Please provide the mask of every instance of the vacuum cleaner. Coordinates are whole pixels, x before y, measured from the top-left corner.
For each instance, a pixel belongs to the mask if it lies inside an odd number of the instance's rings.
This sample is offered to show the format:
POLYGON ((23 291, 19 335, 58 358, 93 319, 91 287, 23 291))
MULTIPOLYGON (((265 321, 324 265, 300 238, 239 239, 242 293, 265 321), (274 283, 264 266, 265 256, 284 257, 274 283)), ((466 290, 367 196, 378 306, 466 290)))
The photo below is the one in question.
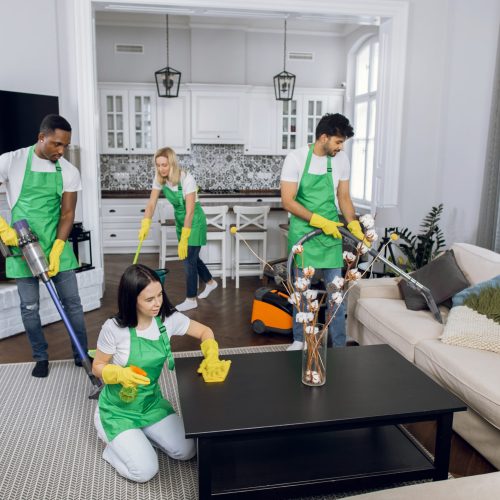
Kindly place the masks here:
MULTIPOLYGON (((98 378, 93 375, 90 360, 81 345, 61 303, 54 285, 48 275, 48 264, 47 259, 41 247, 37 236, 30 228, 27 220, 23 219, 14 223, 13 227, 17 233, 18 237, 19 247, 28 266, 34 277, 40 278, 45 285, 65 325, 82 361, 82 364, 93 386, 88 399, 97 399, 99 394, 103 387, 102 383, 98 378)), ((5 257, 12 256, 10 249, 1 242, 0 249, 5 257)))
MULTIPOLYGON (((263 287, 256 291, 253 303, 251 322, 253 331, 258 334, 267 333, 276 333, 291 334, 293 326, 293 305, 288 302, 289 295, 284 291, 263 287)), ((369 248, 368 253, 382 262, 396 274, 406 281, 410 287, 422 294, 431 312, 439 323, 443 323, 440 311, 429 289, 420 283, 393 263, 381 255, 374 248, 369 248)), ((316 229, 303 236, 295 245, 302 245, 312 238, 322 233, 322 229, 316 229)), ((292 250, 287 258, 286 271, 286 279, 291 280, 294 255, 292 250)), ((362 242, 343 227, 338 227, 341 234, 357 245, 362 242)), ((318 290, 319 293, 326 293, 326 290, 318 290)))

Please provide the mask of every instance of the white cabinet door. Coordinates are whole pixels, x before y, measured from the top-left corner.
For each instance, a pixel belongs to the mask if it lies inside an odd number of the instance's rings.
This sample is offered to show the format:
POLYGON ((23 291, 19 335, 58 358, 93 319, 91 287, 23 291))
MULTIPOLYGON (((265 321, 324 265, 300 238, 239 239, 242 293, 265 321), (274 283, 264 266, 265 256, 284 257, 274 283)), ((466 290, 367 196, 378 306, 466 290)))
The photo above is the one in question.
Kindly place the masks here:
POLYGON ((244 154, 265 155, 271 155, 276 153, 276 128, 277 102, 273 93, 269 92, 252 92, 248 94, 247 101, 247 124, 246 137, 244 149, 244 154))
POLYGON ((319 92, 314 92, 310 90, 299 89, 295 92, 293 100, 287 101, 283 101, 278 109, 278 127, 277 150, 278 154, 285 154, 289 151, 315 142, 315 133, 316 127, 322 116, 328 113, 343 113, 344 89, 336 89, 319 92))
POLYGON ((148 154, 152 152, 156 149, 156 96, 153 92, 137 91, 129 91, 129 131, 130 151, 136 154, 148 154))
POLYGON ((154 91, 143 89, 132 89, 124 88, 114 89, 105 84, 100 90, 101 145, 101 152, 111 154, 152 154, 156 148, 156 95, 154 91))
POLYGON ((159 149, 167 146, 174 149, 177 154, 186 154, 190 153, 191 136, 190 133, 190 103, 189 94, 180 95, 176 98, 157 98, 158 126, 157 144, 159 149))
POLYGON ((244 112, 245 94, 242 92, 220 92, 202 91, 192 90, 192 122, 191 126, 192 134, 192 143, 228 144, 244 144, 244 112))
POLYGON ((128 92, 124 91, 107 91, 101 90, 100 95, 100 102, 102 153, 127 153, 129 150, 129 129, 128 106, 128 92))

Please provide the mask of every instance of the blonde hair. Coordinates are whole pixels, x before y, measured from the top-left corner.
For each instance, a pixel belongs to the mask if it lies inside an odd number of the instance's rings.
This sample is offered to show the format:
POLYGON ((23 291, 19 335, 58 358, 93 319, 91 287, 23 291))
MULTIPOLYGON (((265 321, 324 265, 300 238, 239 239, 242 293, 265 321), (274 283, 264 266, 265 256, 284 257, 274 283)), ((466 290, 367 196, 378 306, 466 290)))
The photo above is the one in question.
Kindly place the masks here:
POLYGON ((165 184, 167 179, 171 185, 178 185, 180 181, 181 172, 175 151, 169 147, 165 147, 157 150, 154 156, 154 163, 156 171, 156 178, 161 185, 165 184), (159 157, 165 157, 167 160, 170 168, 167 178, 160 176, 158 170, 156 166, 156 159, 159 157))

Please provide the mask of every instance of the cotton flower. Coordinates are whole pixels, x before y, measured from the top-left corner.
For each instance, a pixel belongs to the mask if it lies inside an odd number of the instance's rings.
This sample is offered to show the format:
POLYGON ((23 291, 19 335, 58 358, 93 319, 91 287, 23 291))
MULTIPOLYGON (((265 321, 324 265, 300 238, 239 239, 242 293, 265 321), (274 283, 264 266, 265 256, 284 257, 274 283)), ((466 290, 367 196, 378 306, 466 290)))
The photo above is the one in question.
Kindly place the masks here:
POLYGON ((374 227, 374 219, 372 215, 370 214, 365 214, 359 218, 359 220, 363 226, 367 229, 370 229, 374 227))
POLYGON ((318 294, 318 290, 314 290, 308 289, 305 291, 304 292, 304 297, 309 300, 314 300, 316 299, 318 294))
POLYGON ((296 314, 296 318, 295 318, 298 323, 309 323, 313 321, 314 315, 313 313, 309 312, 300 312, 296 314))
POLYGON ((344 261, 348 264, 352 264, 356 260, 356 256, 351 252, 344 251, 343 253, 343 257, 344 261))
POLYGON ((304 291, 308 288, 310 284, 310 279, 300 277, 295 280, 295 288, 299 291, 303 292, 304 291))
POLYGON ((365 235, 365 239, 370 242, 373 242, 377 240, 378 239, 378 235, 376 231, 374 229, 370 229, 366 231, 365 235))
POLYGON ((362 255, 366 254, 369 250, 369 248, 365 245, 363 243, 359 243, 357 246, 357 251, 362 255))
POLYGON ((319 308, 319 303, 316 299, 308 304, 308 310, 314 312, 316 312, 319 308))
POLYGON ((301 294, 297 292, 293 292, 288 299, 288 302, 292 304, 297 304, 295 305, 300 306, 301 300, 301 294))
POLYGON ((330 301, 333 303, 340 304, 342 301, 342 294, 339 292, 335 292, 331 294, 331 296, 330 301))
POLYGON ((306 334, 316 334, 319 332, 319 328, 316 326, 308 325, 310 326, 306 326, 305 329, 306 334))
POLYGON ((356 268, 352 269, 347 271, 345 279, 348 281, 356 281, 360 279, 361 278, 361 274, 356 268))
POLYGON ((315 270, 316 269, 311 266, 310 266, 303 268, 303 274, 305 278, 311 278, 314 276, 315 270))
POLYGON ((293 255, 294 254, 302 254, 304 250, 302 245, 294 245, 292 248, 293 255))
POLYGON ((344 280, 342 277, 338 276, 336 276, 331 283, 332 284, 334 289, 341 290, 344 285, 344 280))

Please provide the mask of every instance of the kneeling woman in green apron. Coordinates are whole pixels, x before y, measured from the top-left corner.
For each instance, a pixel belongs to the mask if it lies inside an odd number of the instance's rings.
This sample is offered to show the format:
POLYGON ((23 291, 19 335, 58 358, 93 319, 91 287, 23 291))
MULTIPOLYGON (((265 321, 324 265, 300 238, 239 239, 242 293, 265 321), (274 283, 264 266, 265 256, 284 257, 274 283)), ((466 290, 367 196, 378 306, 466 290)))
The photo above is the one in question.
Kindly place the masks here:
POLYGON ((207 235, 207 226, 206 217, 197 198, 197 188, 196 183, 192 175, 180 169, 175 152, 170 148, 162 148, 156 152, 154 159, 156 171, 156 175, 139 233, 139 240, 142 241, 147 237, 157 202, 162 191, 167 199, 174 207, 175 222, 178 241, 178 253, 179 259, 184 261, 186 277, 186 300, 175 307, 180 311, 187 311, 197 307, 197 300, 198 276, 206 284, 204 290, 198 295, 200 299, 206 298, 218 286, 207 267, 199 257, 201 246, 206 245, 207 235))
POLYGON ((204 358, 198 370, 206 382, 222 382, 226 378, 231 362, 219 360, 217 343, 210 328, 189 318, 176 310, 169 301, 158 277, 154 271, 144 265, 133 265, 127 268, 120 281, 118 293, 118 314, 105 322, 99 335, 93 369, 95 375, 102 378, 106 384, 100 395, 94 419, 99 438, 107 444, 102 457, 113 466, 119 474, 133 481, 146 482, 158 472, 158 459, 153 445, 171 457, 180 460, 187 460, 195 456, 195 445, 192 439, 186 439, 182 418, 176 414, 172 406, 162 395, 158 380, 166 361, 170 370, 175 367, 169 339, 173 335, 188 335, 202 340, 201 347, 204 358))

